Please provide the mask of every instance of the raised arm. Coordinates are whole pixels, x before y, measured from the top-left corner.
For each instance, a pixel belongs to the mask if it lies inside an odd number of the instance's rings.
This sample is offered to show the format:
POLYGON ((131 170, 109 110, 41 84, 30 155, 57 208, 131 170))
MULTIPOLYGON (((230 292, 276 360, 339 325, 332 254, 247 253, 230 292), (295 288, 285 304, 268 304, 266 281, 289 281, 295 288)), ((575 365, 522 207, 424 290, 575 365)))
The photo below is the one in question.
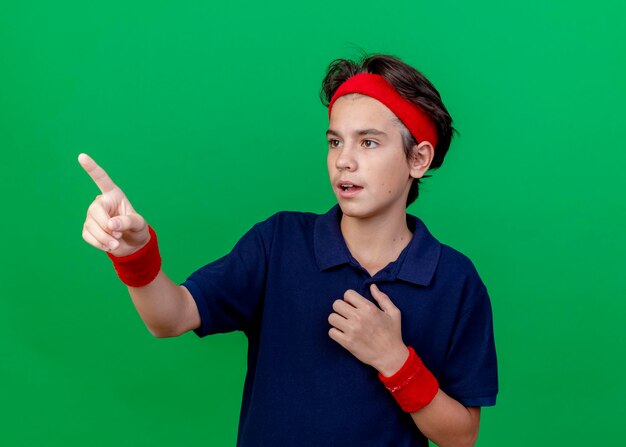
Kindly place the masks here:
MULTIPOLYGON (((151 237, 145 219, 137 213, 124 193, 111 179, 108 175, 92 158, 85 154, 80 154, 78 158, 79 163, 97 185, 101 192, 89 206, 82 233, 83 239, 91 245, 116 257, 128 256, 137 252, 147 245, 151 237)), ((141 287, 128 287, 129 293, 136 308, 149 331, 156 337, 169 337, 176 336, 200 326, 200 318, 197 307, 190 293, 185 287, 177 285, 161 270, 151 282, 141 287)))

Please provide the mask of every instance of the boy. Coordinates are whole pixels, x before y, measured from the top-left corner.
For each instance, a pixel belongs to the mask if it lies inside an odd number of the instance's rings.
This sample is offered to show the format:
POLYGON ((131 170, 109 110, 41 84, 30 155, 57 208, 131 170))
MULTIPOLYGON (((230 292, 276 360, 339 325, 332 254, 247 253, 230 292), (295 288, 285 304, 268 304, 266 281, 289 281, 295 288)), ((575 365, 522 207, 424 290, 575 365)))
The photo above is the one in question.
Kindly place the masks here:
POLYGON ((155 231, 134 210, 123 193, 94 161, 82 153, 78 160, 103 193, 90 205, 82 236, 90 244, 107 252, 148 329, 157 337, 174 337, 193 329, 199 336, 237 330, 244 331, 249 340, 248 367, 244 388, 238 438, 238 446, 427 446, 428 438, 440 446, 473 446, 477 439, 481 406, 496 404, 497 376, 490 303, 487 291, 469 258, 434 239, 420 219, 406 214, 406 207, 417 198, 419 179, 442 164, 453 134, 452 121, 433 84, 413 68, 392 56, 374 55, 357 63, 343 59, 332 62, 323 81, 322 100, 329 107, 328 172, 338 204, 325 214, 281 212, 254 226, 226 256, 201 268, 178 287, 162 272, 155 231))

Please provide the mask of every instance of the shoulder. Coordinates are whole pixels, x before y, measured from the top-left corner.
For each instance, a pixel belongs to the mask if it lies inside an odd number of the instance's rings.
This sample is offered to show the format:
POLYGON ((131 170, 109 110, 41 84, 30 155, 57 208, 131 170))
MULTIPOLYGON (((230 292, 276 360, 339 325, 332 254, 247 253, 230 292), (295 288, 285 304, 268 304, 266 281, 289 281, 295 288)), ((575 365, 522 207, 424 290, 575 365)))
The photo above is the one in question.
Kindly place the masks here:
POLYGON ((312 212, 294 211, 279 211, 268 218, 263 222, 272 222, 284 224, 288 224, 307 223, 314 222, 320 215, 312 212))
POLYGON ((465 278, 468 277, 479 277, 479 275, 476 267, 472 260, 465 254, 458 250, 446 244, 440 243, 441 249, 439 264, 439 268, 456 276, 465 278))
POLYGON ((432 233, 430 229, 422 219, 413 215, 408 216, 410 225, 414 227, 415 232, 414 239, 415 247, 411 251, 414 256, 420 256, 427 261, 423 264, 430 264, 435 266, 435 275, 440 276, 444 276, 446 280, 456 281, 470 277, 478 277, 478 273, 476 267, 470 258, 465 254, 459 250, 452 247, 443 242, 432 233), (428 255, 424 256, 425 251, 428 255))
POLYGON ((319 215, 311 212, 289 211, 281 211, 272 215, 266 219, 255 224, 251 231, 255 233, 268 244, 272 245, 275 240, 289 240, 291 241, 300 239, 308 234, 313 234, 315 223, 319 215))
POLYGON ((460 251, 442 242, 434 236, 427 226, 420 218, 413 216, 408 216, 408 222, 414 231, 414 235, 409 247, 406 262, 406 267, 403 272, 403 278, 425 286, 431 285, 436 288, 451 290, 461 287, 467 281, 481 281, 476 268, 469 257, 460 251))
POLYGON ((475 264, 469 256, 460 250, 442 242, 430 233, 423 222, 418 219, 418 223, 422 223, 426 235, 421 241, 424 247, 437 247, 437 250, 431 248, 432 252, 437 252, 436 263, 433 274, 434 286, 441 290, 445 290, 447 295, 456 297, 459 305, 465 305, 475 300, 481 300, 488 299, 487 289, 475 264))
POLYGON ((458 305, 465 309, 480 308, 490 309, 490 300, 487 288, 474 263, 468 256, 456 249, 441 243, 441 254, 437 271, 437 275, 450 285, 450 289, 454 290, 458 301, 458 305))
POLYGON ((264 232, 271 231, 273 232, 291 229, 298 227, 306 227, 313 226, 319 215, 311 212, 289 211, 281 211, 272 215, 266 219, 256 224, 255 227, 264 232))

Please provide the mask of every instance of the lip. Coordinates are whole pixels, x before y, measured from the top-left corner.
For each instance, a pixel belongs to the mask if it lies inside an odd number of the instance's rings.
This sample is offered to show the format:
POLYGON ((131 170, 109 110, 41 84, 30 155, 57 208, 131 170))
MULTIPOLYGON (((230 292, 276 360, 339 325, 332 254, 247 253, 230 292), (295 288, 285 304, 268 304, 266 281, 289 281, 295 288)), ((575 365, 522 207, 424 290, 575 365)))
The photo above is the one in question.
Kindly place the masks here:
POLYGON ((341 180, 335 183, 335 187, 337 194, 343 198, 351 198, 357 196, 363 189, 363 187, 351 181, 345 180, 341 180), (350 190, 344 191, 341 185, 344 184, 350 184, 354 186, 350 190))

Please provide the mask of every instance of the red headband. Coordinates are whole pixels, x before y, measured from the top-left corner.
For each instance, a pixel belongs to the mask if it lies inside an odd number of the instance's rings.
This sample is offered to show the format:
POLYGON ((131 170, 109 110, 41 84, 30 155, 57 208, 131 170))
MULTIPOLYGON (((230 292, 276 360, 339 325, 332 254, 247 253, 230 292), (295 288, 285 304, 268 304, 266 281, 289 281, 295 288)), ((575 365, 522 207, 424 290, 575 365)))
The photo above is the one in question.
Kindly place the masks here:
POLYGON ((382 76, 368 73, 360 73, 349 78, 337 89, 330 102, 328 108, 329 118, 334 103, 339 97, 353 93, 359 93, 373 98, 379 101, 392 111, 408 129, 418 143, 424 141, 428 141, 435 147, 437 143, 437 135, 436 126, 427 114, 420 108, 411 102, 403 98, 382 76))

